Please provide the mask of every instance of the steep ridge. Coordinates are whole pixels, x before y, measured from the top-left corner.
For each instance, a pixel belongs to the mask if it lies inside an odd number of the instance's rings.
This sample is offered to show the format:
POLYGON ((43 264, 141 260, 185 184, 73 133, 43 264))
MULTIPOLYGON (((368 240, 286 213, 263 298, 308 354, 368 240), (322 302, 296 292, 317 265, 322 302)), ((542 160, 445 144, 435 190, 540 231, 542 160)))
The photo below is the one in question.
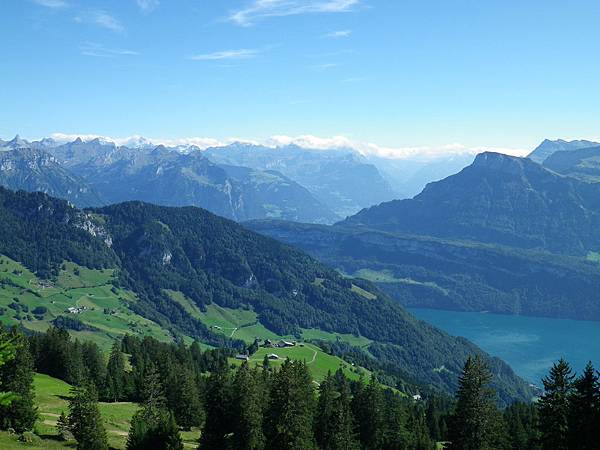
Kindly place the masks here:
POLYGON ((237 220, 272 218, 315 223, 332 223, 341 219, 302 186, 276 171, 265 171, 230 165, 220 166, 207 159, 197 147, 178 148, 152 145, 142 138, 133 143, 138 147, 117 146, 115 143, 98 138, 86 141, 79 138, 71 142, 61 144, 49 138, 30 143, 18 137, 1 145, 3 166, 0 183, 9 188, 40 191, 69 200, 79 206, 91 206, 133 200, 147 201, 168 206, 200 206, 225 217, 237 220))
MULTIPOLYGON (((131 306, 137 313, 169 328, 212 343, 223 342, 169 295, 169 291, 181 292, 201 310, 214 303, 222 307, 250 309, 256 312, 259 322, 274 332, 282 334, 300 333, 304 329, 319 329, 327 332, 350 333, 370 339, 369 351, 380 359, 401 369, 411 379, 449 392, 456 387, 457 377, 467 355, 482 352, 468 341, 452 337, 414 318, 399 305, 369 283, 346 278, 303 253, 288 246, 249 231, 235 223, 195 207, 173 208, 132 202, 86 211, 79 210, 62 201, 40 194, 16 193, 0 188, 0 252, 34 271, 52 276, 65 260, 84 266, 116 269, 119 285, 136 294, 140 300, 131 306)), ((487 357, 493 369, 503 400, 528 397, 531 391, 501 360, 487 357)))
POLYGON ((557 174, 527 159, 487 153, 478 156, 474 164, 455 175, 430 185, 412 200, 393 201, 373 207, 331 227, 270 221, 251 222, 245 225, 252 229, 296 246, 345 273, 370 280, 405 305, 455 310, 478 311, 590 320, 600 320, 600 272, 598 268, 600 187, 557 174))
POLYGON ((600 187, 560 176, 525 158, 519 158, 493 153, 483 153, 478 155, 474 163, 457 174, 435 183, 430 183, 421 194, 409 200, 387 202, 364 210, 340 224, 350 226, 362 226, 380 230, 501 244, 520 248, 541 249, 564 254, 584 255, 591 251, 600 250, 600 235, 597 231, 600 224, 600 187))
POLYGON ((541 164, 549 157, 553 154, 560 151, 572 151, 584 148, 598 146, 598 143, 585 140, 580 140, 566 141, 561 139, 555 140, 551 140, 546 139, 536 148, 527 157, 534 161, 541 164))
POLYGON ((53 156, 43 150, 17 147, 11 149, 7 146, 6 150, 0 152, 0 185, 16 190, 20 189, 32 192, 39 191, 68 200, 76 205, 81 207, 102 205, 104 201, 98 193, 88 184, 84 180, 63 167, 58 162, 53 156))
POLYGON ((600 146, 597 145, 593 147, 569 151, 559 151, 554 153, 544 161, 544 166, 551 170, 564 175, 578 179, 585 182, 596 183, 600 182, 600 146))

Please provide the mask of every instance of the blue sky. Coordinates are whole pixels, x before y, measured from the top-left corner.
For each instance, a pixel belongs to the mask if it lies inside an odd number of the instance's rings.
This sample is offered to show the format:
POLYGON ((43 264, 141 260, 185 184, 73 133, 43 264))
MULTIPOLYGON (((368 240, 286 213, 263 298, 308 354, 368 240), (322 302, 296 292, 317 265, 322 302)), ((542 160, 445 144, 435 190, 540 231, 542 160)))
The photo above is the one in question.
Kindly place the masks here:
POLYGON ((598 138, 600 134, 600 5, 599 1, 381 0, 2 0, 0 38, 0 137, 6 138, 18 133, 30 139, 54 133, 93 134, 122 137, 138 134, 158 138, 206 137, 222 141, 234 137, 261 140, 274 136, 314 136, 374 144, 386 148, 420 148, 487 147, 529 149, 545 138, 598 138))

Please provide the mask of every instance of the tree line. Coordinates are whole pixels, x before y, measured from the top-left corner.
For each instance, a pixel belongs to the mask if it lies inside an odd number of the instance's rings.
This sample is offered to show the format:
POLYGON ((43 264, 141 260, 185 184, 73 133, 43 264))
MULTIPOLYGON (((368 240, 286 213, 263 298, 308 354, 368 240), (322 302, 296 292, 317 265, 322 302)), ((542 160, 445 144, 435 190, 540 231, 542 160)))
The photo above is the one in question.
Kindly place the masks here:
POLYGON ((440 441, 450 450, 584 450, 597 448, 600 425, 600 389, 597 372, 590 363, 579 377, 575 375, 567 362, 562 360, 554 365, 544 380, 544 392, 535 403, 518 402, 501 409, 490 383, 492 376, 484 360, 478 357, 467 358, 454 399, 439 393, 420 400, 382 386, 376 376, 369 380, 350 380, 340 371, 328 374, 319 384, 314 382, 305 362, 288 360, 274 368, 268 358, 257 364, 232 365, 228 359, 232 356, 231 349, 202 349, 197 342, 190 345, 162 343, 152 338, 125 337, 115 342, 107 359, 95 343, 73 340, 64 329, 50 328, 47 332, 26 336, 14 329, 2 332, 0 339, 0 427, 21 433, 32 429, 38 417, 33 390, 33 374, 37 371, 65 380, 73 385, 68 408, 58 419, 59 436, 76 439, 80 450, 104 450, 108 444, 97 402, 133 401, 141 406, 132 419, 127 442, 127 449, 183 449, 180 430, 199 429, 199 449, 322 449, 391 450, 398 449, 433 450, 440 441))

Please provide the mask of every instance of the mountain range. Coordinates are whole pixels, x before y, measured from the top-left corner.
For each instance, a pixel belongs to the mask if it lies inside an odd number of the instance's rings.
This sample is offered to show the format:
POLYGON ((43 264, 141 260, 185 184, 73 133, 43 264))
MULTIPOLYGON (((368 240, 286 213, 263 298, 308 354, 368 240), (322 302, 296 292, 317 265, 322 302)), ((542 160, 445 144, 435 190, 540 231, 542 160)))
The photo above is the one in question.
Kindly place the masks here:
MULTIPOLYGON (((533 392, 502 361, 488 356, 468 341, 450 336, 414 318, 401 306, 369 282, 345 277, 301 252, 274 240, 254 233, 233 222, 196 207, 174 208, 135 202, 130 202, 82 211, 64 201, 39 193, 13 192, 0 187, 0 253, 34 272, 51 286, 55 276, 64 277, 64 264, 75 264, 83 270, 114 271, 117 278, 113 281, 115 293, 126 289, 120 300, 123 306, 177 334, 191 337, 213 345, 240 346, 235 338, 227 337, 206 325, 202 314, 215 305, 224 310, 255 316, 255 321, 244 326, 259 327, 274 336, 301 336, 316 330, 323 336, 354 336, 349 342, 362 341, 364 347, 354 348, 353 352, 365 352, 403 375, 407 381, 431 386, 449 392, 455 390, 465 357, 477 352, 486 358, 495 375, 495 383, 503 400, 529 397, 533 392)), ((35 326, 22 321, 24 327, 35 326)))
POLYGON ((210 148, 205 151, 208 158, 218 163, 242 166, 260 170, 275 170, 280 172, 304 186, 318 199, 326 205, 339 216, 344 217, 355 213, 365 207, 395 198, 396 194, 390 185, 379 172, 376 167, 354 151, 348 149, 328 150, 307 149, 292 145, 276 148, 245 144, 234 144, 224 147, 210 148))
POLYGON ((557 152, 565 152, 577 150, 579 149, 592 147, 600 145, 595 142, 584 140, 576 140, 568 141, 560 139, 554 140, 545 139, 541 144, 528 155, 528 158, 538 163, 542 164, 548 157, 557 152))
POLYGON ((598 320, 600 316, 600 274, 596 261, 600 251, 600 186, 560 175, 530 160, 492 153, 482 153, 471 165, 457 174, 427 186, 423 192, 412 199, 388 202, 366 209, 332 226, 318 226, 269 221, 247 223, 247 227, 300 247, 342 272, 372 280, 393 297, 407 305, 451 309, 598 320))
POLYGON ((67 199, 79 206, 101 205, 130 200, 142 200, 164 205, 177 206, 191 205, 204 207, 222 216, 236 220, 246 220, 258 218, 279 218, 287 220, 320 223, 331 223, 340 218, 317 199, 303 186, 278 172, 270 170, 256 170, 229 165, 218 165, 208 160, 203 152, 196 148, 177 149, 151 145, 144 141, 139 147, 131 148, 98 139, 84 141, 80 138, 63 144, 47 139, 30 143, 18 137, 1 145, 4 164, 12 168, 11 177, 4 176, 0 179, 6 187, 31 191, 39 190, 58 197, 67 199), (52 182, 27 182, 32 176, 28 167, 37 165, 38 179, 52 182), (34 156, 53 163, 38 165, 34 156), (91 193, 87 198, 83 193, 91 193))

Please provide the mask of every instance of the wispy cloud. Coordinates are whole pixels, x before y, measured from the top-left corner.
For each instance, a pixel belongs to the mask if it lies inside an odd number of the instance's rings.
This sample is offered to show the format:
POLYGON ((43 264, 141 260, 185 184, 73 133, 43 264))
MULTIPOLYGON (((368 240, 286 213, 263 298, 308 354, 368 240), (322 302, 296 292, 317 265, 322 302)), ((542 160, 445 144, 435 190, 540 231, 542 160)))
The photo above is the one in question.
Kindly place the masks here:
POLYGON ((35 3, 41 6, 48 7, 46 8, 58 9, 63 8, 68 6, 68 3, 64 0, 31 0, 35 3))
POLYGON ((262 19, 272 17, 282 17, 302 14, 321 13, 339 13, 352 11, 359 4, 360 0, 253 0, 247 7, 233 12, 229 15, 229 20, 241 26, 249 26, 262 19))
POLYGON ((161 1, 157 0, 136 0, 136 2, 141 11, 145 13, 148 13, 152 11, 156 8, 157 8, 161 1))
POLYGON ((80 45, 80 50, 82 55, 89 56, 110 58, 114 57, 123 56, 136 56, 140 53, 132 50, 116 48, 108 48, 101 44, 93 42, 85 42, 80 45))
POLYGON ((191 60, 204 61, 232 60, 249 59, 254 58, 259 55, 261 51, 257 49, 239 49, 235 50, 228 50, 220 51, 209 53, 193 55, 187 58, 191 60))
POLYGON ((346 38, 350 36, 352 32, 350 31, 352 30, 336 30, 338 31, 333 31, 328 33, 324 35, 324 37, 329 38, 337 39, 338 38, 346 38))
POLYGON ((86 23, 90 23, 102 27, 117 33, 123 33, 125 30, 124 26, 121 24, 119 20, 106 11, 102 10, 89 10, 91 11, 86 11, 75 17, 75 22, 86 23))
POLYGON ((321 63, 323 64, 314 65, 310 67, 314 70, 321 71, 322 71, 330 69, 337 67, 339 67, 339 64, 337 63, 321 63))

